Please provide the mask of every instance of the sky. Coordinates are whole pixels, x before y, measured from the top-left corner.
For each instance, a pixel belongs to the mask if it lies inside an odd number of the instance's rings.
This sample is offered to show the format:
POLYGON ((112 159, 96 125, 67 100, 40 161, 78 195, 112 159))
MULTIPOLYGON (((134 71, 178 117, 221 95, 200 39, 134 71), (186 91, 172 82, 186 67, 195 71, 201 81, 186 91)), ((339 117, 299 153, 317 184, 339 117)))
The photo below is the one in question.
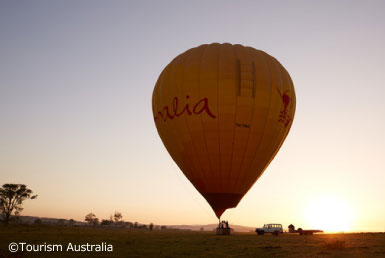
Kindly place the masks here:
POLYGON ((234 224, 256 227, 268 223, 282 223, 285 228, 291 223, 304 228, 319 227, 336 231, 385 231, 385 174, 383 165, 385 140, 385 71, 385 30, 384 1, 108 1, 8 1, 0 0, 0 183, 24 183, 38 195, 38 199, 25 201, 23 215, 83 220, 90 211, 103 220, 119 210, 126 221, 161 224, 208 224, 217 222, 214 212, 179 169, 165 149, 155 128, 151 106, 152 91, 160 72, 175 57, 188 49, 207 43, 236 43, 260 49, 277 58, 290 74, 296 90, 297 105, 295 118, 290 133, 275 159, 235 209, 226 211, 223 218, 234 224))

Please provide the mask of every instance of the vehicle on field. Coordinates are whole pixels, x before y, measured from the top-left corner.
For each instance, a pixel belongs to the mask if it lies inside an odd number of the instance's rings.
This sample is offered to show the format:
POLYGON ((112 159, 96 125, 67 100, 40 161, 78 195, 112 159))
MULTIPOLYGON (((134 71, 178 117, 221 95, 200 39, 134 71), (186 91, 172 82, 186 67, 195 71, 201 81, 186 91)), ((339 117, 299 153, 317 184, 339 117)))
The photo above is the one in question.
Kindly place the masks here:
POLYGON ((323 231, 321 230, 312 230, 314 229, 309 230, 305 230, 301 228, 298 228, 298 230, 296 230, 294 225, 292 224, 288 226, 289 231, 287 232, 290 233, 299 233, 299 235, 313 235, 315 233, 323 233, 323 231))
POLYGON ((260 228, 256 228, 255 232, 259 235, 264 235, 266 233, 270 233, 274 235, 280 235, 278 234, 283 233, 283 229, 282 224, 264 224, 264 226, 260 228))

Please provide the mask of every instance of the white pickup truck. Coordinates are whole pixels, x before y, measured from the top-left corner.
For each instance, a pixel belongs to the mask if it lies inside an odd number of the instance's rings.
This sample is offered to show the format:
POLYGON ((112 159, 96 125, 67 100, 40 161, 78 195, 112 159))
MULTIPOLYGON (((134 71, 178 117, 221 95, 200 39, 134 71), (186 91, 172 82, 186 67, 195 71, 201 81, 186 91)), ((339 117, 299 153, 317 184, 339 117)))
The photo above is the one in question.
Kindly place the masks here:
POLYGON ((280 235, 278 234, 283 233, 283 229, 282 224, 263 224, 265 225, 261 228, 256 228, 255 232, 259 235, 262 235, 266 233, 271 233, 275 235, 280 235))

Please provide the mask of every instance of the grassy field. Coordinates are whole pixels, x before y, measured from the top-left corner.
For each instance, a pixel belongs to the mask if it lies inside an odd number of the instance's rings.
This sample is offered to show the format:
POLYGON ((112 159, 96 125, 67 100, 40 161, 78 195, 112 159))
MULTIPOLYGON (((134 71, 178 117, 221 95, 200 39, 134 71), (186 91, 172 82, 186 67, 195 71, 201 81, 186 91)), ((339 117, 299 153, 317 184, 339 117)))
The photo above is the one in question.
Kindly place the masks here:
POLYGON ((381 233, 349 234, 322 234, 310 236, 304 236, 284 234, 277 237, 270 235, 259 236, 254 233, 240 233, 227 236, 217 236, 212 232, 166 231, 149 231, 129 230, 121 228, 99 228, 34 225, 10 225, 8 226, 0 226, 0 257, 385 257, 385 234, 381 233), (64 250, 60 252, 23 252, 19 251, 12 253, 8 251, 8 246, 11 242, 33 244, 62 244, 64 250), (113 252, 77 252, 65 251, 68 243, 77 244, 99 244, 103 242, 113 245, 113 252))

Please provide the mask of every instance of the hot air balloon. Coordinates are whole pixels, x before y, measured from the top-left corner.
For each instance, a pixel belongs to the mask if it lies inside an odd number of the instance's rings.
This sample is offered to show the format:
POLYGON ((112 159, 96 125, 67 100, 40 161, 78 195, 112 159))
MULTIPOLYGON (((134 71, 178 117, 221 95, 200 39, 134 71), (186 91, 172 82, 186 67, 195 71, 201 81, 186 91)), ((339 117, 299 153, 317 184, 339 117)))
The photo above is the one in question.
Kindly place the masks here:
POLYGON ((153 90, 152 107, 156 128, 164 145, 173 159, 189 180, 210 205, 219 219, 227 208, 234 208, 262 174, 275 156, 287 136, 294 118, 296 101, 293 83, 287 71, 275 58, 262 51, 240 45, 212 43, 203 45, 190 49, 173 59, 162 71, 153 90))

